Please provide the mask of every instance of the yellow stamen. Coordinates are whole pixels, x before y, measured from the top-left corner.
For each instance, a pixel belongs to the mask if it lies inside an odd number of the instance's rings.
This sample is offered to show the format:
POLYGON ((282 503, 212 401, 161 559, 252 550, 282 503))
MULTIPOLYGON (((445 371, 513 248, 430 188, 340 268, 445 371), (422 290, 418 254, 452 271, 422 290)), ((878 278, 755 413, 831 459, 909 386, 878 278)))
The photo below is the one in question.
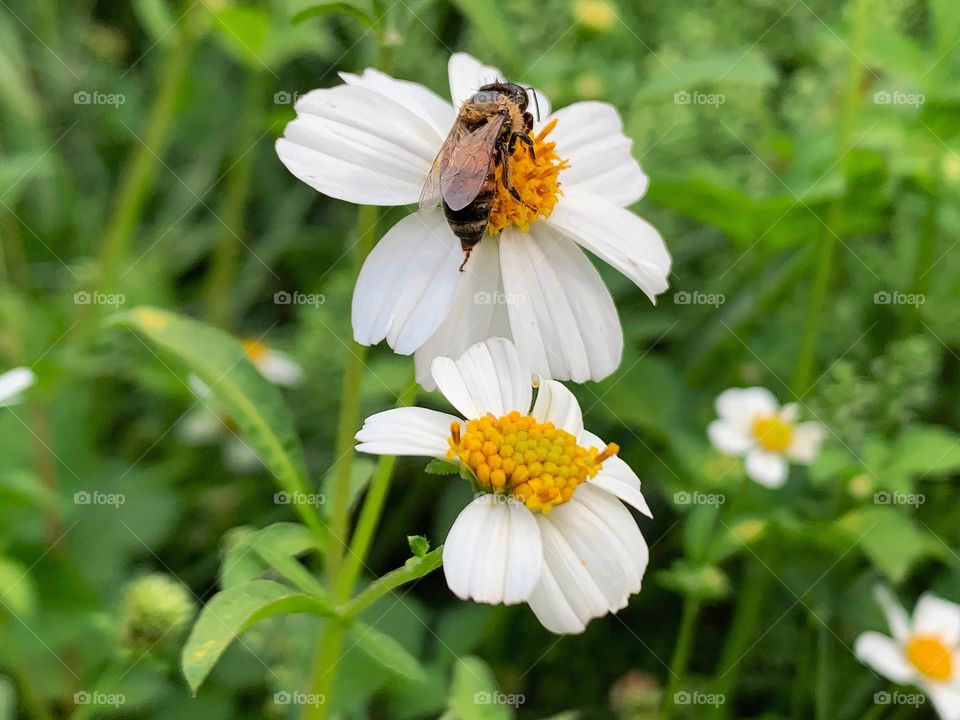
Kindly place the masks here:
POLYGON ((517 202, 503 184, 498 172, 497 188, 488 228, 490 234, 494 236, 510 225, 515 225, 524 231, 528 230, 531 223, 548 218, 555 206, 561 193, 558 178, 560 171, 569 167, 569 162, 557 156, 555 143, 546 141, 546 137, 555 128, 557 120, 553 119, 533 138, 535 159, 531 159, 529 146, 522 142, 517 142, 509 162, 510 181, 524 202, 517 202))
POLYGON ((255 364, 261 361, 268 351, 268 346, 264 342, 253 339, 245 339, 241 341, 244 350, 249 359, 255 364))
POLYGON ((459 423, 452 423, 447 457, 458 461, 473 473, 481 489, 512 496, 533 511, 548 513, 556 506, 568 502, 579 484, 595 476, 601 468, 601 463, 618 452, 619 447, 611 442, 601 454, 596 447, 586 448, 578 445, 575 436, 549 422, 541 423, 531 416, 514 411, 498 419, 491 414, 481 418, 467 421, 463 433, 459 423))
POLYGON ((754 420, 752 430, 754 437, 759 445, 770 452, 784 452, 789 448, 792 442, 794 430, 793 425, 785 421, 779 415, 763 415, 754 420))
POLYGON ((942 682, 951 678, 953 674, 953 662, 952 653, 937 636, 913 636, 907 644, 906 651, 907 657, 911 664, 921 673, 931 679, 942 682))

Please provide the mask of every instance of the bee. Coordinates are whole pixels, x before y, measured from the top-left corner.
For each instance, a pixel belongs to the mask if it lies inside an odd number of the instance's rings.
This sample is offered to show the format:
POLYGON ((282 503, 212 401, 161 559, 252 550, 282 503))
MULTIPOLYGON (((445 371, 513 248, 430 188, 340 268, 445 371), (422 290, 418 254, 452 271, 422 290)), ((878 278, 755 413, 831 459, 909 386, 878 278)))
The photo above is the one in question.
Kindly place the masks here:
POLYGON ((530 134, 533 128, 533 116, 527 110, 529 100, 526 89, 514 83, 500 81, 484 85, 462 104, 452 130, 444 142, 428 175, 420 200, 420 209, 423 213, 442 201, 445 216, 451 229, 459 239, 465 256, 460 268, 461 273, 473 249, 482 238, 489 224, 497 189, 497 169, 504 187, 516 201, 535 211, 533 207, 523 201, 510 179, 510 159, 518 141, 528 146, 531 159, 535 159, 534 144, 530 134))

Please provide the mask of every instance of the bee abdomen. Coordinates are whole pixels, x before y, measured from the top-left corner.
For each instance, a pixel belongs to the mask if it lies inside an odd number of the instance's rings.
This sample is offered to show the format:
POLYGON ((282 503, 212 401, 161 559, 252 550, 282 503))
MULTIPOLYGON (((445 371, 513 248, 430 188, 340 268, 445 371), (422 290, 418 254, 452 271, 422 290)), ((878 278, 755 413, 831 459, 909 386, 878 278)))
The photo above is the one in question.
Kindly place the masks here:
POLYGON ((453 232, 461 240, 461 245, 465 252, 480 242, 488 226, 493 206, 496 189, 496 181, 494 176, 491 172, 480 192, 470 204, 460 210, 454 211, 444 204, 445 216, 453 232))

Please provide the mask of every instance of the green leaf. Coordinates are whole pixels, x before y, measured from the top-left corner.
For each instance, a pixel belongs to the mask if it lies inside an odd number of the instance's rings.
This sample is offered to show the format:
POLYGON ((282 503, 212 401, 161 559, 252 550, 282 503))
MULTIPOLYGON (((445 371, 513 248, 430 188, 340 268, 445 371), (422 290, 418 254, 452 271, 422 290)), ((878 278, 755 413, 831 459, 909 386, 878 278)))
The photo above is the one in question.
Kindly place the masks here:
POLYGON ((307 473, 303 450, 296 432, 292 416, 277 387, 264 378, 248 359, 242 346, 235 338, 213 327, 157 308, 139 307, 117 316, 114 321, 132 329, 175 356, 202 380, 237 425, 244 439, 292 499, 292 504, 316 536, 322 537, 325 532, 321 525, 306 482, 307 473))
POLYGON ((895 442, 889 456, 889 466, 877 470, 883 475, 888 474, 915 476, 934 476, 960 471, 960 436, 946 428, 929 425, 914 425, 906 429, 895 442))
POLYGON ((171 45, 176 38, 177 32, 177 23, 168 6, 166 0, 134 0, 134 10, 138 19, 153 42, 165 46, 171 45))
POLYGON ((496 681, 490 668, 481 660, 471 655, 459 659, 455 664, 448 703, 450 708, 460 720, 508 720, 511 716, 510 707, 504 703, 493 702, 499 691, 496 681))
POLYGON ((0 556, 0 600, 0 612, 6 610, 13 613, 18 617, 30 617, 36 605, 36 590, 33 579, 30 575, 28 568, 17 561, 0 556))
POLYGON ((354 18, 366 29, 374 28, 375 20, 369 12, 357 3, 345 2, 316 2, 308 0, 297 4, 304 6, 292 12, 291 23, 298 24, 308 19, 329 14, 343 14, 354 18))
MULTIPOLYGON (((366 489, 371 480, 377 464, 375 460, 368 457, 357 457, 352 462, 348 494, 348 507, 352 513, 358 500, 366 489)), ((321 481, 321 486, 326 502, 323 503, 322 508, 324 515, 328 516, 334 504, 332 499, 333 495, 334 479, 336 474, 334 467, 326 473, 321 481)))
POLYGON ((430 546, 429 540, 426 537, 419 535, 407 536, 408 544, 415 557, 421 559, 425 557, 429 550, 430 546))
POLYGON ((722 569, 714 565, 692 565, 684 560, 677 560, 669 569, 661 571, 656 575, 659 583, 683 595, 702 600, 715 600, 726 596, 730 590, 730 584, 729 579, 722 569))
POLYGON ((913 521, 901 511, 892 507, 883 506, 853 510, 836 521, 836 526, 846 533, 848 542, 856 543, 875 566, 895 584, 904 579, 914 564, 926 557, 933 555, 943 556, 946 549, 926 531, 919 529, 913 521))
POLYGON ((15 720, 16 716, 16 690, 14 685, 8 677, 4 676, 0 676, 0 720, 15 720))
POLYGON ((295 592, 285 585, 267 580, 253 580, 218 593, 205 605, 192 629, 182 652, 182 670, 192 692, 195 693, 231 642, 249 627, 260 620, 280 614, 304 613, 328 618, 334 614, 330 606, 317 597, 295 592))
POLYGON ((425 681, 427 676, 425 671, 417 659, 404 648, 397 640, 367 624, 356 620, 351 627, 349 633, 357 649, 361 650, 370 658, 386 669, 406 679, 417 682, 425 681))
POLYGON ((468 18, 474 29, 492 49, 498 55, 513 65, 520 65, 519 56, 516 45, 511 41, 515 34, 506 22, 495 0, 452 0, 453 4, 468 18))
POLYGON ((269 568, 273 568, 285 578, 305 592, 323 597, 327 594, 323 585, 313 577, 295 557, 306 552, 323 550, 308 529, 296 523, 278 523, 254 532, 244 528, 235 529, 224 562, 222 572, 225 587, 230 587, 260 576, 269 568))
POLYGON ((457 464, 443 460, 433 459, 425 466, 424 470, 427 474, 438 475, 445 475, 460 474, 460 466, 457 464))

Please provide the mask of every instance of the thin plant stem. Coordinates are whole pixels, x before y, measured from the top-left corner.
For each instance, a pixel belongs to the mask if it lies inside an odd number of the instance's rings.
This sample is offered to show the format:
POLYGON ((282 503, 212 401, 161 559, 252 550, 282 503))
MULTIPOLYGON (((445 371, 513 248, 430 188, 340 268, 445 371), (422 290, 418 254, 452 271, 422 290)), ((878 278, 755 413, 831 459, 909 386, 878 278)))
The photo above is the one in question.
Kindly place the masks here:
POLYGON ((820 622, 816 628, 817 646, 816 706, 816 716, 818 720, 826 720, 832 717, 830 713, 830 706, 832 679, 832 673, 828 629, 820 622))
POLYGON ((690 596, 685 596, 684 600, 680 627, 670 667, 670 674, 661 709, 661 717, 665 720, 670 717, 675 706, 675 695, 683 686, 701 607, 701 601, 690 596))
POLYGON ((331 700, 333 686, 336 678, 336 669, 340 659, 340 653, 346 630, 345 623, 335 618, 324 622, 313 660, 314 677, 312 694, 317 696, 322 702, 305 704, 302 714, 303 720, 325 720, 331 700))

